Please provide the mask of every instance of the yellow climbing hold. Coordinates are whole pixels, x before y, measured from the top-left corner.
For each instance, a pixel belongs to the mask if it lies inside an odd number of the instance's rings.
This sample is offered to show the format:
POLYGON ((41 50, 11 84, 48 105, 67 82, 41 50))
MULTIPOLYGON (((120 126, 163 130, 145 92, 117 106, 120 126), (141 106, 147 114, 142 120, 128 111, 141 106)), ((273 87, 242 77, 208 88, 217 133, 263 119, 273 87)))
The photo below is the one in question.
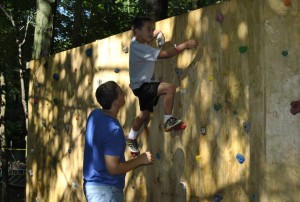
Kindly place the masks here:
POLYGON ((201 157, 201 155, 198 155, 194 158, 198 161, 200 161, 201 157))
POLYGON ((214 79, 214 77, 213 76, 209 76, 208 80, 209 78, 209 81, 213 81, 214 79))

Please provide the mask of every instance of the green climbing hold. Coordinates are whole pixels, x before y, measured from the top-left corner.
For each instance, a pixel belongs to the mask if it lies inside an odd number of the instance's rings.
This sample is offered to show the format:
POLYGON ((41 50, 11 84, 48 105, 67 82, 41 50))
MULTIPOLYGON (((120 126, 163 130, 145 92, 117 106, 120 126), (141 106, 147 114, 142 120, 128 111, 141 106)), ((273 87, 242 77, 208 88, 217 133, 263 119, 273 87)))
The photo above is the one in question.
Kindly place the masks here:
POLYGON ((284 50, 281 52, 282 56, 286 57, 288 55, 288 51, 286 50, 284 50))
POLYGON ((214 108, 217 112, 218 111, 222 108, 222 105, 219 103, 215 103, 217 104, 214 104, 214 108))
POLYGON ((243 54, 243 53, 247 52, 248 48, 247 46, 243 46, 239 47, 239 52, 243 54))
POLYGON ((54 98, 53 101, 54 104, 57 105, 58 105, 58 101, 59 102, 57 98, 54 98))

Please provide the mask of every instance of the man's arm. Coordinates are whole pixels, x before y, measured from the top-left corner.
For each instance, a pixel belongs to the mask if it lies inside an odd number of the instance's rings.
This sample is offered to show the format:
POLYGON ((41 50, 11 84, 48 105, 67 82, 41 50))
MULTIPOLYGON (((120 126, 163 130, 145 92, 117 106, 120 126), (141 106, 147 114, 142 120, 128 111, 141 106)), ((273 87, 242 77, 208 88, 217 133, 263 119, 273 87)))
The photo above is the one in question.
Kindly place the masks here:
POLYGON ((159 59, 165 59, 170 58, 176 55, 177 55, 183 51, 187 49, 189 49, 194 48, 198 46, 198 42, 195 40, 189 40, 181 44, 170 48, 166 50, 161 50, 159 55, 158 56, 159 59))
POLYGON ((124 174, 125 173, 136 168, 137 167, 142 165, 151 164, 154 162, 154 158, 153 158, 151 153, 149 152, 147 152, 140 155, 136 158, 120 163, 120 158, 116 156, 111 156, 105 155, 105 161, 108 172, 112 175, 124 174))

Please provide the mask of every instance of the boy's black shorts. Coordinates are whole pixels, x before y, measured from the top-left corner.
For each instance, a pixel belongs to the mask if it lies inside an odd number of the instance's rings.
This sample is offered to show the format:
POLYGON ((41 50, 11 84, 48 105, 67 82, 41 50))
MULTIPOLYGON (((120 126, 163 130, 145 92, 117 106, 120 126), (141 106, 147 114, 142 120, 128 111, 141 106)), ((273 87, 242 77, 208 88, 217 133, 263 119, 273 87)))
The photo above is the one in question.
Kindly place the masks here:
POLYGON ((140 110, 142 111, 147 110, 151 112, 153 112, 153 107, 158 103, 159 97, 160 96, 157 96, 158 87, 160 83, 161 82, 153 82, 149 83, 145 83, 140 86, 140 88, 136 89, 133 90, 134 95, 138 97, 139 98, 140 110))

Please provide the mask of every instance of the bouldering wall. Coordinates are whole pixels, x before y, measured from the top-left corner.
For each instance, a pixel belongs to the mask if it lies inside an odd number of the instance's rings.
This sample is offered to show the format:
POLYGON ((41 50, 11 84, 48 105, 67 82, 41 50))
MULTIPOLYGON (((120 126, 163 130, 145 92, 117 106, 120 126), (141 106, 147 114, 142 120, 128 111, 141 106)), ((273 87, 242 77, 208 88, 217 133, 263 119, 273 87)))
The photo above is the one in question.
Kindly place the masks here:
MULTIPOLYGON (((158 61, 155 76, 156 80, 174 83, 178 85, 173 114, 185 122, 187 128, 166 133, 163 130, 163 110, 161 97, 149 122, 139 136, 139 142, 142 151, 151 151, 156 158, 155 164, 138 168, 128 173, 126 178, 125 197, 126 202, 145 201, 179 201, 296 201, 300 196, 298 191, 300 187, 299 166, 300 130, 299 115, 293 116, 289 111, 289 101, 300 99, 300 70, 297 50, 300 44, 299 32, 300 25, 299 6, 298 1, 267 0, 269 1, 249 0, 243 1, 231 0, 157 22, 155 27, 164 33, 166 40, 164 49, 191 39, 199 40, 199 48, 185 51, 177 57, 158 61)), ((132 35, 131 30, 41 59, 29 62, 27 67, 31 69, 31 79, 29 89, 29 131, 27 147, 27 165, 28 169, 26 193, 26 201, 84 201, 82 171, 85 124, 90 111, 99 106, 94 97, 94 93, 99 84, 112 79, 119 83, 126 93, 126 104, 118 116, 126 135, 129 131, 132 123, 139 110, 138 102, 129 87, 128 60, 128 48, 132 35)), ((131 158, 128 150, 125 157, 131 158)))

